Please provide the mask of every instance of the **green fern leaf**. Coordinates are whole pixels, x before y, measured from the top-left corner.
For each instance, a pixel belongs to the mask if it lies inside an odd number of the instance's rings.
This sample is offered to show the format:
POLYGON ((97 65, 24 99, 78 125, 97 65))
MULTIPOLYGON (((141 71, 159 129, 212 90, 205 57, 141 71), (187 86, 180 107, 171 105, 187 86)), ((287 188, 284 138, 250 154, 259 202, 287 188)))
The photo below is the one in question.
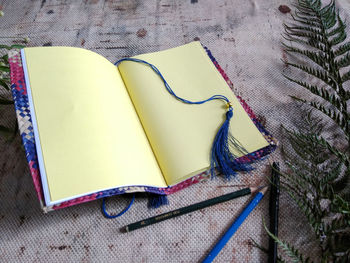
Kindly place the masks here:
POLYGON ((340 114, 336 111, 332 109, 326 107, 317 102, 309 102, 309 105, 320 111, 326 115, 330 118, 336 123, 345 131, 347 132, 347 124, 340 120, 342 120, 343 119, 340 114))
POLYGON ((347 36, 345 32, 346 31, 343 31, 339 33, 338 36, 334 37, 330 42, 330 45, 333 46, 337 45, 345 40, 347 36))
POLYGON ((311 200, 310 202, 308 197, 310 192, 303 191, 305 192, 302 193, 294 192, 299 194, 299 197, 297 197, 292 193, 289 190, 288 193, 290 196, 295 202, 306 217, 309 223, 312 227, 314 230, 315 234, 319 237, 324 234, 320 227, 322 225, 321 221, 322 215, 320 207, 313 204, 311 200))
POLYGON ((349 136, 348 125, 343 118, 340 113, 323 105, 318 102, 310 102, 306 100, 299 98, 295 96, 289 96, 293 99, 309 105, 326 115, 334 121, 344 132, 346 136, 349 136))
POLYGON ((298 17, 298 19, 303 21, 307 21, 317 24, 319 28, 322 24, 322 22, 321 19, 315 14, 314 16, 311 12, 311 14, 307 14, 306 12, 296 11, 294 14, 297 19, 298 17), (304 15, 299 15, 302 14, 304 15), (306 15, 308 16, 303 16, 306 15))
POLYGON ((335 7, 335 3, 334 0, 332 0, 329 4, 325 6, 321 9, 320 10, 319 12, 321 16, 324 20, 329 20, 333 13, 334 16, 335 7))
POLYGON ((0 79, 0 86, 4 87, 6 90, 10 90, 10 89, 7 83, 5 83, 7 82, 2 79, 0 79))
MULTIPOLYGON (((350 71, 348 71, 342 75, 341 78, 341 82, 344 83, 349 80, 350 80, 350 71)), ((347 94, 349 94, 348 92, 347 94)))
POLYGON ((317 52, 306 50, 302 50, 298 48, 296 48, 283 44, 284 45, 286 49, 284 50, 287 52, 297 53, 302 55, 308 58, 320 66, 326 71, 328 72, 329 70, 329 66, 327 56, 323 55, 323 53, 321 52, 317 52))
POLYGON ((294 37, 287 35, 283 35, 282 33, 282 37, 286 40, 288 41, 297 43, 315 48, 325 53, 329 51, 326 49, 324 44, 314 41, 309 41, 311 40, 305 41, 305 40, 294 37))
POLYGON ((328 30, 335 26, 337 22, 336 15, 336 13, 334 11, 334 7, 328 10, 330 12, 325 14, 325 18, 322 19, 323 25, 324 26, 326 30, 328 30))
POLYGON ((292 17, 294 21, 304 25, 318 29, 321 28, 321 24, 320 24, 316 22, 309 21, 306 19, 298 19, 295 15, 291 14, 292 17))
POLYGON ((325 34, 329 37, 330 37, 337 34, 345 31, 346 26, 341 19, 338 13, 337 18, 337 20, 338 26, 334 29, 327 33, 325 34))
POLYGON ((288 26, 287 24, 283 24, 284 28, 288 31, 297 31, 308 32, 322 36, 323 36, 323 34, 320 29, 310 28, 312 27, 300 26, 288 26))
MULTIPOLYGON (((260 245, 252 238, 250 238, 250 239, 253 244, 253 246, 259 249, 266 254, 268 254, 269 253, 269 249, 264 247, 260 245)), ((280 263, 287 263, 287 262, 283 260, 280 256, 277 256, 277 261, 275 262, 280 263)))
POLYGON ((299 251, 299 250, 294 247, 291 245, 281 240, 276 236, 269 231, 264 221, 263 222, 263 223, 265 230, 271 238, 273 238, 275 241, 282 249, 292 261, 294 263, 303 263, 312 262, 308 257, 305 261, 302 255, 299 251))
MULTIPOLYGON (((293 131, 288 131, 287 136, 292 153, 284 154, 290 172, 282 175, 284 188, 297 204, 314 230, 319 239, 321 250, 320 263, 333 262, 348 262, 350 253, 349 244, 343 241, 340 235, 346 228, 349 233, 350 217, 350 120, 348 100, 350 100, 350 92, 343 87, 343 83, 350 80, 350 70, 339 71, 350 66, 350 42, 344 43, 347 37, 345 24, 339 15, 334 0, 329 1, 325 6, 320 0, 299 0, 293 17, 293 24, 284 26, 284 38, 292 43, 284 44, 288 55, 304 58, 304 63, 298 63, 287 62, 286 64, 307 74, 311 77, 322 81, 321 85, 315 81, 299 80, 284 76, 289 80, 301 86, 320 98, 320 102, 310 102, 303 98, 291 97, 330 117, 344 133, 349 146, 345 149, 339 149, 321 136, 323 130, 316 125, 315 126, 309 112, 304 113, 306 125, 299 132, 293 131), (321 204, 323 200, 330 201, 330 204, 321 204), (333 218, 334 214, 341 215, 338 219, 333 218)), ((350 240, 350 232, 347 239, 350 240)))
POLYGON ((313 135, 312 138, 313 141, 318 144, 323 145, 331 152, 340 159, 338 160, 341 161, 345 164, 345 165, 348 169, 350 166, 350 161, 349 156, 341 151, 340 151, 335 147, 331 145, 328 141, 321 136, 313 135))
POLYGON ((5 49, 9 50, 14 49, 18 48, 16 49, 21 49, 25 47, 26 46, 15 44, 10 46, 6 45, 0 44, 0 49, 5 49))
POLYGON ((332 188, 333 188, 335 192, 339 192, 343 190, 347 187, 348 187, 348 182, 350 182, 350 175, 349 171, 343 175, 340 179, 332 183, 332 188))
POLYGON ((285 62, 286 64, 301 70, 308 74, 317 78, 321 80, 326 84, 332 87, 334 87, 334 81, 332 80, 331 79, 330 75, 325 71, 323 70, 315 69, 311 67, 300 65, 288 62, 285 62))
POLYGON ((4 62, 8 64, 9 63, 8 58, 8 54, 6 54, 1 57, 1 58, 4 62))
POLYGON ((0 71, 6 72, 10 72, 10 71, 9 67, 4 66, 0 66, 0 71))
POLYGON ((325 38, 321 35, 319 35, 315 33, 303 32, 299 31, 291 31, 287 29, 286 31, 288 35, 297 37, 301 37, 306 38, 310 41, 310 40, 315 41, 322 43, 324 43, 326 42, 325 38))
POLYGON ((327 185, 331 185, 332 187, 332 189, 334 189, 333 184, 335 184, 336 183, 339 176, 341 174, 342 164, 340 161, 335 161, 335 163, 332 162, 326 166, 326 170, 328 170, 323 178, 321 178, 320 183, 320 184, 327 185))
POLYGON ((346 55, 346 56, 343 57, 335 62, 336 64, 337 69, 338 69, 349 66, 350 64, 350 53, 349 51, 346 55))
POLYGON ((318 23, 322 22, 321 21, 315 12, 312 11, 312 10, 300 7, 296 7, 296 12, 295 10, 296 17, 302 17, 300 18, 305 19, 305 17, 309 17, 313 19, 309 21, 314 21, 318 23))
POLYGON ((298 6, 302 7, 314 12, 320 10, 320 9, 322 5, 321 1, 318 0, 314 1, 306 1, 298 0, 298 6))
POLYGON ((342 45, 341 45, 334 51, 334 55, 337 57, 342 55, 345 54, 345 53, 350 51, 350 42, 346 43, 342 45))
POLYGON ((3 105, 8 105, 13 104, 13 101, 6 99, 0 97, 0 104, 3 105))

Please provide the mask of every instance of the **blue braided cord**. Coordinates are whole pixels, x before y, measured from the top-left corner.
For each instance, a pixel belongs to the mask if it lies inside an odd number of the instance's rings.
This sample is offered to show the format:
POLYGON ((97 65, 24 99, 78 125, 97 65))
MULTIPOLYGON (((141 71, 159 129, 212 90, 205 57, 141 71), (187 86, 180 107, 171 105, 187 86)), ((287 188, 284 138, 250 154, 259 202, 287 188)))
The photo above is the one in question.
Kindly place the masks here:
POLYGON ((209 98, 205 100, 197 101, 192 101, 184 99, 176 95, 174 91, 172 90, 167 82, 161 73, 157 68, 157 67, 150 63, 146 61, 140 59, 132 58, 125 58, 118 60, 114 65, 118 66, 121 62, 125 61, 129 61, 142 63, 145 64, 150 67, 153 71, 157 73, 163 82, 168 92, 176 98, 184 103, 191 104, 202 104, 209 101, 216 100, 223 100, 227 102, 225 103, 230 103, 227 97, 223 95, 214 95, 209 98))
POLYGON ((124 210, 119 213, 115 215, 111 215, 107 213, 106 209, 105 204, 107 198, 103 198, 102 203, 102 211, 105 217, 111 219, 113 219, 119 217, 128 211, 134 202, 135 198, 135 194, 134 193, 132 199, 129 204, 124 210))

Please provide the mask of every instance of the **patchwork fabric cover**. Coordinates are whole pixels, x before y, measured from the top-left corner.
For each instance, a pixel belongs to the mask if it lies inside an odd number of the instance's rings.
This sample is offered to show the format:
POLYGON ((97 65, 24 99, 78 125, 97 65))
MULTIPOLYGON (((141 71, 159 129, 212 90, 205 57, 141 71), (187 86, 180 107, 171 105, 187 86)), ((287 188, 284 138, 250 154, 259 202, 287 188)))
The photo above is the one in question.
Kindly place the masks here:
MULTIPOLYGON (((160 188, 144 186, 137 186, 121 187, 88 195, 60 203, 59 205, 45 206, 37 155, 34 136, 33 126, 31 118, 28 98, 20 52, 19 50, 10 50, 9 55, 11 86, 20 133, 24 147, 31 174, 37 194, 39 200, 42 208, 45 212, 86 202, 101 198, 120 194, 136 192, 147 192, 166 195, 174 193, 184 188, 201 181, 210 177, 209 171, 205 171, 174 186, 166 188, 160 188)), ((270 145, 257 151, 237 159, 237 162, 248 164, 261 159, 276 149, 277 144, 276 140, 271 136, 261 124, 253 112, 241 97, 237 96, 241 104, 260 132, 261 132, 270 145)), ((223 70, 207 48, 205 48, 208 55, 231 89, 233 90, 233 85, 223 70)))

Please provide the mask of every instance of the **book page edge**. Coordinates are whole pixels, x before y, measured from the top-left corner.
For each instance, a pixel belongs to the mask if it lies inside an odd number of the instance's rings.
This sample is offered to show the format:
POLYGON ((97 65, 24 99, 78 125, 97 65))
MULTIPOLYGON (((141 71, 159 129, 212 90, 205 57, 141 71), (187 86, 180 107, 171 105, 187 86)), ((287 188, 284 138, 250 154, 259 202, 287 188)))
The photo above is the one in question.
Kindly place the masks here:
POLYGON ((28 71, 24 49, 21 49, 21 58, 23 67, 25 83, 26 85, 30 110, 31 117, 33 126, 35 145, 37 152, 41 182, 44 195, 45 205, 47 206, 52 205, 50 197, 50 193, 49 191, 45 168, 44 159, 42 154, 42 150, 41 146, 39 133, 36 118, 34 105, 30 86, 30 83, 28 71))

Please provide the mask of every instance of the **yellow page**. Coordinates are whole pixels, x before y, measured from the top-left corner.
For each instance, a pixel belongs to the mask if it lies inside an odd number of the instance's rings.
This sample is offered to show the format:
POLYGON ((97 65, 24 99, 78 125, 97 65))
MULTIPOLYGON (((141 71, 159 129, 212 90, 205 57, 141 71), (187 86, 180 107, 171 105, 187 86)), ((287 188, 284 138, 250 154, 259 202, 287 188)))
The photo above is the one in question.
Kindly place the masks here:
MULTIPOLYGON (((126 85, 161 168, 168 185, 173 185, 197 173, 206 169, 210 166, 210 151, 215 135, 225 119, 226 105, 221 101, 216 100, 200 105, 191 105, 180 102, 167 92, 162 81, 151 69, 143 64, 132 62, 122 62, 118 68, 126 85)), ((253 152, 268 145, 268 143, 258 130, 211 61, 198 41, 183 46, 159 52, 135 56, 153 64, 158 68, 173 90, 179 97, 194 101, 204 100, 215 94, 225 95, 233 104, 234 114, 231 120, 230 130, 233 136, 238 139, 248 152, 253 152)), ((237 156, 243 156, 238 150, 234 151, 237 156)))
POLYGON ((102 190, 128 185, 149 185, 162 187, 166 186, 165 182, 123 82, 116 67, 103 57, 93 52, 78 48, 64 47, 42 47, 38 48, 24 48, 38 131, 51 203, 102 190))

